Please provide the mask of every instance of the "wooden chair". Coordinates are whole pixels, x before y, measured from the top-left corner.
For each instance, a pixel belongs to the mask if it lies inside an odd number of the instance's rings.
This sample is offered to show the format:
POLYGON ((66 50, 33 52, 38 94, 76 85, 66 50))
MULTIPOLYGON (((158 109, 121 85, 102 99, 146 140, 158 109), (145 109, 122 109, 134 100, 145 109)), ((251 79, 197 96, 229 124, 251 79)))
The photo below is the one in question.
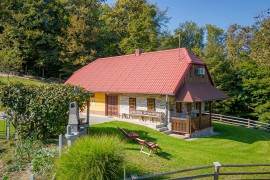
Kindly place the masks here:
POLYGON ((128 138, 137 138, 140 136, 138 134, 131 132, 131 133, 126 131, 123 129, 117 126, 120 131, 128 138))
POLYGON ((153 142, 148 142, 147 140, 143 140, 138 138, 135 139, 139 142, 138 143, 142 145, 142 147, 140 151, 140 153, 143 153, 148 155, 148 158, 151 154, 152 150, 155 150, 157 154, 158 152, 158 148, 161 152, 162 150, 159 146, 159 145, 153 142), (149 149, 149 152, 144 151, 144 147, 145 148, 149 149))

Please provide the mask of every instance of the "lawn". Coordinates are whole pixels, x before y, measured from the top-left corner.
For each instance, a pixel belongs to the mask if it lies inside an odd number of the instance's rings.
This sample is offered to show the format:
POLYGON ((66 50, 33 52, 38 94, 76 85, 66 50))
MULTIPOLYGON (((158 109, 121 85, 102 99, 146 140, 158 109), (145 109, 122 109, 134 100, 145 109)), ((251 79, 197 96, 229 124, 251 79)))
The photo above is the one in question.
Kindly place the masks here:
MULTIPOLYGON (((157 173, 194 167, 210 165, 217 161, 223 164, 238 164, 261 163, 266 163, 270 164, 270 133, 262 132, 262 131, 218 123, 213 123, 216 132, 220 132, 220 135, 207 138, 203 138, 191 141, 182 140, 161 133, 143 126, 133 124, 125 122, 115 121, 90 126, 90 134, 104 133, 114 135, 112 134, 120 135, 126 142, 126 165, 127 177, 134 173, 140 175, 157 173), (139 152, 141 147, 135 140, 126 140, 117 128, 118 125, 126 130, 134 132, 140 135, 140 139, 146 139, 149 141, 157 142, 163 150, 160 154, 152 154, 150 158, 146 155, 139 152)), ((265 168, 261 167, 259 171, 270 171, 270 167, 265 168)), ((213 169, 209 170, 196 171, 199 172, 213 173, 213 169)), ((270 178, 270 175, 262 175, 257 177, 270 178)), ((232 171, 244 171, 248 169, 235 169, 232 171)), ((251 178, 256 176, 244 176, 241 178, 251 178)), ((258 169, 250 168, 248 170, 258 171, 258 169)), ((222 172, 233 169, 222 169, 222 172)), ((176 175, 169 177, 178 177, 176 175)))
MULTIPOLYGON (((41 85, 45 83, 42 81, 37 80, 33 79, 29 79, 18 77, 9 77, 9 82, 20 82, 27 85, 33 85, 31 84, 41 85)), ((8 82, 8 78, 5 76, 0 76, 0 81, 6 83, 8 82)))
MULTIPOLYGON (((4 121, 0 119, 0 136, 4 136, 5 135, 6 125, 5 121, 4 121)), ((10 133, 12 136, 15 132, 14 126, 11 124, 10 129, 10 133)))

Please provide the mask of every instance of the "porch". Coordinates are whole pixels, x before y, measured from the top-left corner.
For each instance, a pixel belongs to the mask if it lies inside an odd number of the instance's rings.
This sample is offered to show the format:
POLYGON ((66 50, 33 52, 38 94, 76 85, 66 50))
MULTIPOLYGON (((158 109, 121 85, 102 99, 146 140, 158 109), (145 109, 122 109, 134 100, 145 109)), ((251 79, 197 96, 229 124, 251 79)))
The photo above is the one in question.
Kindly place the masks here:
POLYGON ((201 117, 197 117, 191 118, 191 122, 187 119, 183 118, 171 117, 171 130, 173 133, 186 134, 191 134, 197 131, 205 129, 209 127, 211 127, 211 118, 210 114, 202 114, 202 116, 201 117))
POLYGON ((206 102, 185 103, 179 102, 175 102, 181 105, 180 108, 181 109, 177 108, 175 109, 178 110, 182 112, 185 112, 185 117, 170 117, 169 123, 170 121, 171 125, 171 132, 173 133, 182 134, 188 136, 189 136, 194 133, 208 128, 211 127, 212 104, 212 101, 208 101, 208 110, 210 113, 205 114, 205 106, 206 102), (185 105, 185 108, 181 107, 185 105))
POLYGON ((185 82, 181 87, 179 91, 176 93, 175 100, 176 105, 180 104, 179 108, 176 106, 176 110, 181 112, 185 111, 184 114, 186 116, 175 116, 170 118, 171 128, 171 132, 181 134, 192 137, 196 136, 199 134, 205 135, 209 133, 213 132, 213 128, 211 127, 212 119, 212 101, 216 100, 220 100, 228 98, 224 93, 216 89, 212 84, 208 83, 199 82, 197 83, 185 82), (209 114, 205 114, 206 106, 209 114), (185 108, 181 107, 185 105, 185 108))

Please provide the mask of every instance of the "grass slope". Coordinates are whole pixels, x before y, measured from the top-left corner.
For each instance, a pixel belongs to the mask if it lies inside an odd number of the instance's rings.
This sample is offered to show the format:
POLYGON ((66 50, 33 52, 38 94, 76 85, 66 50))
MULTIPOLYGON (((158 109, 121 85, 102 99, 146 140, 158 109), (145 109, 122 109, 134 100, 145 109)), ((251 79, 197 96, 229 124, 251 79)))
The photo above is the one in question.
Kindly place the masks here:
MULTIPOLYGON (((19 77, 9 77, 9 82, 20 82, 27 85, 33 85, 31 84, 41 85, 45 83, 43 82, 38 80, 30 79, 23 78, 19 77)), ((8 82, 8 78, 5 76, 0 76, 0 81, 6 83, 8 82)))
MULTIPOLYGON (((106 123, 94 125, 90 127, 90 134, 95 134, 100 133, 122 135, 117 128, 117 125, 125 129, 139 134, 141 139, 146 139, 149 141, 157 142, 163 150, 160 154, 152 154, 148 159, 147 155, 140 153, 141 146, 134 140, 128 140, 124 137, 122 138, 126 140, 126 164, 127 176, 133 173, 137 173, 138 175, 158 173, 200 166, 210 165, 217 161, 223 164, 238 164, 261 163, 270 163, 270 134, 262 131, 218 123, 213 123, 216 132, 220 132, 220 135, 207 138, 203 138, 191 141, 182 140, 166 135, 146 127, 124 122, 115 121, 106 123)), ((230 171, 246 171, 247 169, 240 168, 236 169, 222 168, 221 172, 230 171)), ((205 170, 197 171, 197 173, 203 172, 212 173, 213 169, 205 170)), ((265 168, 261 167, 259 171, 270 171, 269 167, 265 168)), ((258 176, 245 175, 241 178, 250 178, 258 176)), ((270 178, 270 175, 261 175, 257 177, 266 177, 270 178)), ((249 168, 249 170, 258 171, 258 168, 249 168)), ((179 177, 179 174, 170 176, 168 177, 179 177)))
MULTIPOLYGON (((0 136, 5 136, 6 129, 6 125, 5 121, 4 121, 0 119, 0 136)), ((12 136, 15 132, 14 126, 11 124, 10 129, 10 133, 12 136)))
MULTIPOLYGON (((44 83, 44 82, 32 79, 28 79, 19 77, 9 77, 9 82, 8 79, 6 76, 0 76, 0 82, 6 83, 11 82, 18 82, 28 85, 43 85, 44 83)), ((0 112, 3 111, 7 110, 6 109, 6 108, 1 106, 1 102, 0 104, 0 112)))

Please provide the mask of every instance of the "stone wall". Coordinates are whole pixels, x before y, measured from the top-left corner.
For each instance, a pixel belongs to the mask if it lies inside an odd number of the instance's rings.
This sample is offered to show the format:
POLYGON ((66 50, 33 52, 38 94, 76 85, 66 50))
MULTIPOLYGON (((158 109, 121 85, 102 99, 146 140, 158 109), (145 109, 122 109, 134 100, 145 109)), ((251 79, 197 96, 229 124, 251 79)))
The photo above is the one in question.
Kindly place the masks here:
POLYGON ((155 108, 157 112, 161 112, 165 113, 166 97, 167 96, 161 95, 143 95, 123 94, 125 95, 120 95, 120 112, 118 113, 122 114, 125 113, 129 113, 129 98, 136 98, 136 109, 139 110, 143 110, 147 111, 147 98, 154 98, 155 100, 155 108))

